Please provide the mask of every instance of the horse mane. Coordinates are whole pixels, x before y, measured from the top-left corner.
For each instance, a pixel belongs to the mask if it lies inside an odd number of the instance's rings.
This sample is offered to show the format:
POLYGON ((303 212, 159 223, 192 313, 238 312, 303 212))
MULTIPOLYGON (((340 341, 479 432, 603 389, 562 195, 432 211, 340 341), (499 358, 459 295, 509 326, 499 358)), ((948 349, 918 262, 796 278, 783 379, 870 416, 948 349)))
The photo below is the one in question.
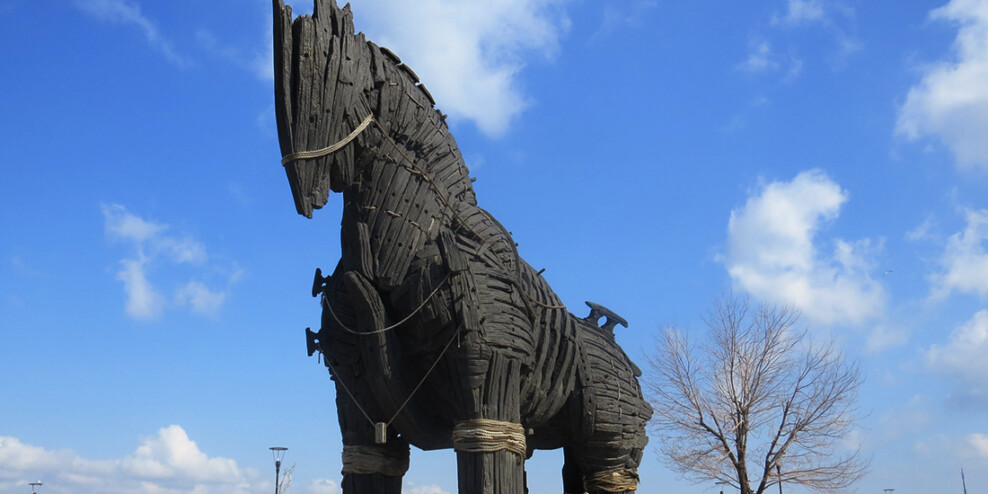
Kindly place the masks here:
MULTIPOLYGON (((435 100, 414 71, 389 49, 366 41, 371 58, 370 70, 377 98, 375 113, 377 119, 386 129, 393 143, 402 146, 406 152, 402 158, 414 161, 405 165, 414 165, 433 178, 437 186, 447 192, 447 198, 476 205, 476 200, 469 172, 455 139, 447 124, 447 115, 437 108, 435 100)), ((363 42, 363 33, 355 35, 363 42)))

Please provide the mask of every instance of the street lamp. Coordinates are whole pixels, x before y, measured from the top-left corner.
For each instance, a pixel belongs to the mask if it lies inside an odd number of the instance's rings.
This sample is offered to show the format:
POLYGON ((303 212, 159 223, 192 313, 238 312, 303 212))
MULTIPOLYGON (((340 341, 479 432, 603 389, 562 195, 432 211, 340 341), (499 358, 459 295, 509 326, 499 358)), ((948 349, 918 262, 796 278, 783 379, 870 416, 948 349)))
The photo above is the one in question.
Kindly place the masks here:
POLYGON ((782 494, 782 484, 781 471, 781 467, 779 463, 776 463, 776 467, 778 478, 779 493, 782 494))
POLYGON ((275 494, 279 494, 280 474, 280 469, 282 461, 287 450, 287 447, 270 447, 275 463, 276 473, 275 494))
POLYGON ((32 486, 32 493, 37 493, 40 489, 40 487, 44 484, 39 480, 37 481, 28 483, 32 486))
MULTIPOLYGON (((725 481, 719 481, 714 484, 718 485, 724 486, 722 485, 728 485, 729 483, 725 481)), ((724 494, 723 487, 721 487, 720 490, 720 494, 724 494)))

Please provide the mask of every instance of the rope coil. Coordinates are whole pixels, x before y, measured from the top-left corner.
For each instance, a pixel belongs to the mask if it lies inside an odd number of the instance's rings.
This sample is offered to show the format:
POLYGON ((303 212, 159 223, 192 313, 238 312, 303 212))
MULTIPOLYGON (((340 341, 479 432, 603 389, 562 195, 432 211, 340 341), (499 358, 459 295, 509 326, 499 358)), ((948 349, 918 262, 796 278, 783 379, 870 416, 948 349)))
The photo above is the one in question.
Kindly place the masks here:
POLYGON ((409 452, 407 448, 403 451, 397 451, 387 448, 353 445, 345 445, 342 454, 343 467, 342 474, 361 474, 365 475, 376 474, 399 477, 403 476, 409 468, 409 452))
POLYGON ((623 492, 636 491, 638 487, 639 477, 636 470, 623 468, 602 471, 589 475, 585 479, 587 490, 591 492, 623 492))
POLYGON ((526 457, 526 440, 524 430, 521 424, 487 419, 475 419, 455 423, 452 437, 454 450, 461 452, 475 453, 480 452, 494 452, 502 450, 507 450, 523 457, 526 457))

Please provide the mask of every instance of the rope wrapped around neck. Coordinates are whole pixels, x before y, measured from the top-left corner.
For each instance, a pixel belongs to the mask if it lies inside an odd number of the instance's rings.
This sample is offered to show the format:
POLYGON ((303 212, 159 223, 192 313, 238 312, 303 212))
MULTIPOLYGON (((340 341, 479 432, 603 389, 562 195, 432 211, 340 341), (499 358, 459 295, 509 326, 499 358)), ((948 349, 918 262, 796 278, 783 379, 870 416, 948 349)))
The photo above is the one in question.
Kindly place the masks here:
POLYGON ((494 452, 502 450, 508 450, 524 458, 526 454, 526 441, 524 429, 520 424, 487 419, 475 419, 455 423, 452 437, 454 450, 461 452, 494 452))
POLYGON ((587 476, 585 480, 587 490, 591 492, 621 492, 636 491, 639 483, 639 477, 635 469, 618 468, 599 472, 587 476))
POLYGON ((281 161, 284 166, 291 162, 302 159, 309 159, 322 157, 333 153, 344 147, 354 139, 370 125, 374 119, 373 113, 369 113, 363 120, 351 133, 338 142, 329 146, 317 150, 307 151, 303 151, 289 154, 283 157, 281 161))
POLYGON ((404 450, 396 451, 392 448, 352 445, 345 445, 343 449, 342 458, 343 467, 342 474, 363 474, 367 475, 374 474, 402 477, 409 468, 409 452, 406 445, 404 450))

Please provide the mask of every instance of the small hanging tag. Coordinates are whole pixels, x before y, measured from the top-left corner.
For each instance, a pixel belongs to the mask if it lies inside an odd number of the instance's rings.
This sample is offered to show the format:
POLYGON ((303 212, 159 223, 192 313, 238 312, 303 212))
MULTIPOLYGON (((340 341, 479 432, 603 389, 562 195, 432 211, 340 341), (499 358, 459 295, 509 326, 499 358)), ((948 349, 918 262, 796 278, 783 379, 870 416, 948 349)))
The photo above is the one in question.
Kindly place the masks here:
POLYGON ((382 422, 377 422, 374 424, 375 438, 375 444, 385 444, 387 440, 387 424, 382 422))

